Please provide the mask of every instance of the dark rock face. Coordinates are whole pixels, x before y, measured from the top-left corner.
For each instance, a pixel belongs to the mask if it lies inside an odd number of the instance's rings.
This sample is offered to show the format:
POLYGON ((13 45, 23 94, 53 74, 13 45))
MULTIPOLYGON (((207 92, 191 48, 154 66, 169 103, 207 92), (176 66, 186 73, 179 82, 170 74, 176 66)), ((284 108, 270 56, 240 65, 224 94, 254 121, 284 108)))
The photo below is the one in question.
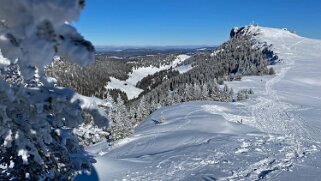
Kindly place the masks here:
POLYGON ((235 27, 231 30, 230 34, 230 38, 232 38, 236 35, 239 30, 239 28, 237 27, 235 27))
POLYGON ((269 63, 272 65, 276 64, 279 60, 280 61, 279 57, 270 49, 268 48, 270 47, 265 47, 262 51, 263 54, 269 59, 269 63))
POLYGON ((251 28, 258 26, 256 25, 248 25, 250 26, 240 27, 242 28, 235 27, 231 30, 230 34, 230 38, 237 38, 243 36, 256 36, 260 33, 256 32, 251 32, 251 28))
POLYGON ((231 30, 230 34, 230 38, 239 37, 237 36, 242 36, 242 32, 243 34, 244 32, 245 27, 237 28, 239 27, 235 27, 231 30))

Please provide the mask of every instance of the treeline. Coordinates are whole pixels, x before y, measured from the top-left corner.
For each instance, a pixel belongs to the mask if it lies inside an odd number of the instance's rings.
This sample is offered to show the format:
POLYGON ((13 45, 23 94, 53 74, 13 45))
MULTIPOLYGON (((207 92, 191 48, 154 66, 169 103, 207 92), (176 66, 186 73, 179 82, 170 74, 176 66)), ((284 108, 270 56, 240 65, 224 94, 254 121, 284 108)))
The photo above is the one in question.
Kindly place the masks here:
POLYGON ((144 90, 145 91, 141 94, 144 94, 149 91, 152 90, 167 80, 179 75, 179 71, 175 70, 174 70, 171 68, 167 70, 163 70, 156 73, 152 75, 148 75, 145 77, 140 81, 136 84, 136 88, 137 87, 144 90))
MULTIPOLYGON (((125 138, 133 134, 133 131, 136 126, 154 111, 164 106, 169 106, 177 103, 200 100, 215 101, 222 101, 226 102, 235 100, 233 90, 228 88, 226 85, 222 88, 214 81, 202 84, 185 84, 178 88, 172 91, 168 90, 159 95, 155 95, 156 91, 150 92, 144 95, 139 99, 126 105, 124 101, 120 95, 115 99, 111 96, 109 92, 105 92, 105 99, 112 105, 107 113, 110 117, 112 121, 111 127, 106 130, 99 129, 90 121, 80 127, 75 131, 84 145, 88 145, 107 139, 109 143, 113 143, 118 140, 125 138)), ((162 122, 159 117, 158 122, 162 122)))
POLYGON ((72 64, 67 61, 62 60, 56 61, 50 66, 47 69, 47 75, 56 79, 58 86, 66 87, 71 88, 83 95, 88 96, 94 95, 98 97, 102 98, 105 87, 111 76, 121 80, 124 80, 128 78, 128 73, 132 70, 132 65, 128 64, 124 61, 116 59, 109 59, 106 61, 100 60, 99 55, 95 63, 85 67, 82 67, 75 64, 72 64))
MULTIPOLYGON (((228 88, 225 84, 221 89, 215 80, 212 82, 202 84, 186 84, 179 88, 173 91, 168 90, 161 95, 162 96, 157 96, 151 93, 144 95, 138 100, 129 105, 126 105, 120 94, 115 100, 107 91, 105 95, 106 100, 112 105, 107 113, 110 117, 112 121, 112 125, 106 130, 98 129, 90 120, 85 124, 79 127, 75 132, 79 137, 82 144, 87 145, 93 144, 103 140, 107 139, 110 144, 127 137, 133 134, 135 127, 141 123, 141 121, 148 117, 151 113, 164 106, 168 106, 179 103, 184 102, 200 100, 211 101, 221 101, 225 102, 234 101, 240 101, 249 98, 249 94, 253 94, 252 89, 242 89, 235 96, 233 89, 228 88), (154 98, 158 97, 158 99, 154 98)), ((160 117, 153 120, 159 124, 165 121, 160 117)))
MULTIPOLYGON (((232 38, 227 42, 216 48, 212 54, 201 53, 193 56, 186 61, 193 62, 193 68, 189 71, 183 74, 176 74, 176 76, 169 76, 160 72, 150 76, 148 76, 139 83, 139 87, 143 83, 145 89, 144 95, 148 93, 153 94, 153 99, 158 100, 162 95, 168 91, 180 90, 185 84, 201 85, 208 84, 216 80, 216 83, 222 85, 225 81, 240 80, 243 75, 253 75, 274 74, 274 69, 269 70, 267 67, 270 63, 269 57, 262 52, 259 48, 256 48, 255 43, 250 36, 238 36, 233 38, 232 38), (146 89, 146 87, 155 87, 152 89, 146 89), (163 80, 161 81, 155 81, 157 80, 163 80)), ((132 102, 138 101, 136 100, 130 101, 132 102)))
MULTIPOLYGON (((102 98, 105 87, 108 81, 110 81, 110 77, 114 77, 120 80, 124 80, 128 79, 128 74, 135 68, 153 66, 158 67, 164 65, 168 65, 176 58, 176 54, 163 54, 155 55, 141 56, 126 58, 117 58, 109 57, 103 54, 101 54, 96 56, 96 61, 94 64, 84 67, 79 66, 75 64, 72 64, 62 59, 54 62, 52 65, 47 68, 47 75, 56 79, 58 86, 71 88, 75 90, 81 94, 86 96, 90 96, 94 95, 97 97, 102 98)), ((112 95, 116 98, 118 94, 122 94, 122 96, 125 100, 125 94, 119 90, 111 90, 113 91, 112 95)))

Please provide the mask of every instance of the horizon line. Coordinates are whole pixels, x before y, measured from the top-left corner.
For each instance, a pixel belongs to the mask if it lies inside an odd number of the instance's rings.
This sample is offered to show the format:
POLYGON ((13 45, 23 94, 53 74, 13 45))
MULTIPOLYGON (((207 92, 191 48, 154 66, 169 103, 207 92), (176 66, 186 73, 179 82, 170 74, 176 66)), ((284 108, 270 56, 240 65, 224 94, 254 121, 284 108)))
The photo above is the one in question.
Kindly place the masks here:
POLYGON ((198 44, 194 45, 93 45, 93 46, 101 48, 108 47, 116 47, 114 48, 119 47, 209 47, 216 46, 218 45, 210 44, 203 44, 197 45, 198 44))

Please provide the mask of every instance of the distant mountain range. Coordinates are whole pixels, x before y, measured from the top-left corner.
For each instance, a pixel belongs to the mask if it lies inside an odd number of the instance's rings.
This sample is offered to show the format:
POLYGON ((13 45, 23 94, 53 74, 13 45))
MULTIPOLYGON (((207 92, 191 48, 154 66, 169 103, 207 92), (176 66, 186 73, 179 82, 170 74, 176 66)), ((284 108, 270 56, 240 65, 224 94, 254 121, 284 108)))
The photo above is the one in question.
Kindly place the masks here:
POLYGON ((215 45, 186 45, 168 46, 110 46, 106 45, 108 46, 95 46, 96 50, 99 52, 106 52, 115 51, 134 50, 140 50, 144 51, 149 50, 160 50, 164 51, 166 50, 170 50, 177 49, 175 50, 188 49, 195 49, 212 48, 217 46, 215 45))
POLYGON ((210 47, 188 46, 182 47, 170 46, 158 47, 154 46, 152 47, 101 47, 96 47, 96 54, 99 55, 104 55, 110 57, 128 58, 130 57, 145 56, 163 54, 193 54, 197 52, 208 52, 206 53, 212 52, 215 47, 216 46, 210 47))

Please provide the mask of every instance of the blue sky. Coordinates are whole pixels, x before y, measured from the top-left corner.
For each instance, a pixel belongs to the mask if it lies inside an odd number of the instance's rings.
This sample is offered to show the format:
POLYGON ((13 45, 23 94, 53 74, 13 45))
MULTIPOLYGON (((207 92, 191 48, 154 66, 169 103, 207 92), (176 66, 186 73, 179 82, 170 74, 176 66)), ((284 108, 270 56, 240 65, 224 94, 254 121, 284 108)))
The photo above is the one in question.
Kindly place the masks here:
POLYGON ((321 39, 321 0, 224 0, 87 0, 85 9, 82 13, 80 20, 74 24, 85 37, 96 45, 113 45, 120 46, 129 45, 148 46, 153 45, 157 46, 162 45, 216 45, 221 43, 228 39, 230 29, 235 26, 242 26, 247 25, 254 21, 262 26, 279 27, 286 27, 294 31, 303 36, 321 39))

